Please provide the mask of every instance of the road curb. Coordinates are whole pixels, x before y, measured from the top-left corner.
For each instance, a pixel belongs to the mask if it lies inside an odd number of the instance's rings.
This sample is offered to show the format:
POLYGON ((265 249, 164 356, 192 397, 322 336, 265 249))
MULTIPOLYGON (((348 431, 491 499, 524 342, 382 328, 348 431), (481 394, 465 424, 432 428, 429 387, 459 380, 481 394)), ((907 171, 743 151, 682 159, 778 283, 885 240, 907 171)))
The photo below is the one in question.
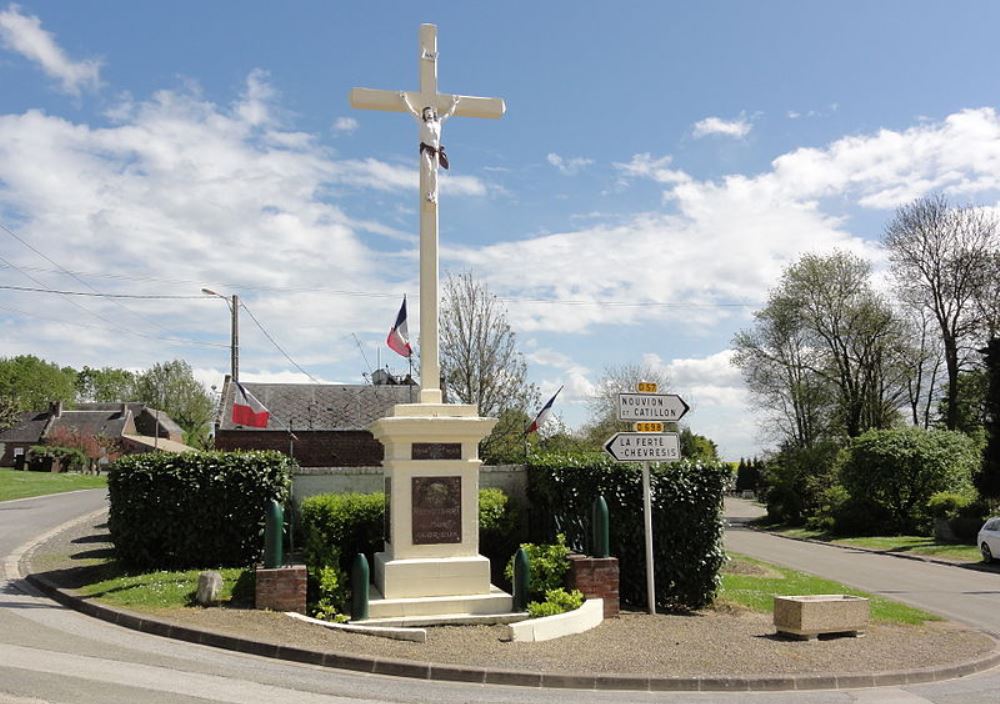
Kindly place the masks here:
POLYGON ((966 563, 944 560, 927 556, 900 553, 857 546, 837 544, 836 543, 809 538, 785 535, 748 524, 742 527, 765 534, 789 540, 806 543, 833 547, 844 550, 850 550, 914 561, 934 564, 965 569, 970 569, 970 565, 976 565, 985 563, 966 563))
POLYGON ((965 662, 941 667, 866 674, 734 676, 675 677, 609 674, 555 673, 496 669, 383 658, 376 658, 267 643, 176 624, 125 610, 112 608, 80 597, 71 591, 60 588, 47 579, 31 572, 31 553, 55 535, 96 515, 89 514, 50 531, 19 549, 19 560, 15 567, 18 576, 60 604, 84 614, 116 625, 149 634, 264 657, 363 673, 437 681, 502 685, 541 688, 661 692, 775 691, 845 689, 916 684, 952 679, 987 670, 1000 665, 1000 645, 995 638, 991 654, 965 662))

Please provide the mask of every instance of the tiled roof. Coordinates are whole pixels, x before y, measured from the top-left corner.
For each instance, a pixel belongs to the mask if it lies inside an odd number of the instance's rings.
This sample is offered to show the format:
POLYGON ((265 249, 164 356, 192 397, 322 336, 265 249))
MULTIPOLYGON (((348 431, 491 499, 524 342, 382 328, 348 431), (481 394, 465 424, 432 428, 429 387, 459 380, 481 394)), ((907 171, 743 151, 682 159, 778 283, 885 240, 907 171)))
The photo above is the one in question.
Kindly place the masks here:
MULTIPOLYGON (((271 412, 270 430, 287 430, 290 424, 294 430, 366 430, 372 422, 387 415, 395 404, 419 401, 420 388, 416 386, 304 384, 242 382, 243 386, 271 412)), ((221 429, 233 429, 237 427, 232 422, 232 406, 235 386, 227 378, 222 397, 221 429)))
POLYGON ((38 443, 50 417, 48 411, 42 412, 30 412, 22 413, 19 422, 10 428, 0 432, 0 442, 38 443))
POLYGON ((89 436, 101 435, 113 438, 121 437, 126 428, 131 415, 128 411, 122 415, 120 403, 115 411, 95 410, 64 410, 61 415, 53 419, 52 424, 46 434, 46 438, 57 428, 67 428, 74 429, 82 435, 89 436))
POLYGON ((181 443, 164 438, 157 438, 139 435, 127 434, 123 434, 122 438, 144 448, 148 448, 165 452, 177 453, 198 451, 197 449, 181 443))
MULTIPOLYGON (((184 432, 179 425, 163 412, 152 408, 141 402, 126 402, 125 406, 132 412, 133 416, 138 424, 140 414, 147 412, 150 416, 150 423, 154 416, 158 421, 161 428, 168 433, 180 435, 184 432)), ((78 403, 74 410, 113 411, 121 408, 123 403, 107 402, 78 403)))

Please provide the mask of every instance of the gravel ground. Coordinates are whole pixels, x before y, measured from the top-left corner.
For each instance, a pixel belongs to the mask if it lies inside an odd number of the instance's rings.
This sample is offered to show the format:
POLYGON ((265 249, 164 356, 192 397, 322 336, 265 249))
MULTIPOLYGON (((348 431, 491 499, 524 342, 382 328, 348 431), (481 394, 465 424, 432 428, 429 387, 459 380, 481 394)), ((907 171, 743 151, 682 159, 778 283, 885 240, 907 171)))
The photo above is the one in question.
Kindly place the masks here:
MULTIPOLYGON (((627 613, 583 634, 540 643, 503 643, 504 627, 444 627, 428 629, 428 642, 420 644, 338 632, 294 620, 282 614, 230 608, 181 608, 150 611, 156 617, 214 631, 263 641, 346 653, 432 662, 547 672, 572 672, 699 676, 760 675, 818 673, 869 673, 954 664, 988 653, 993 647, 993 640, 960 624, 940 622, 916 626, 873 625, 864 638, 839 637, 809 641, 792 641, 776 638, 770 616, 746 611, 708 610, 687 616, 627 613)), ((98 556, 104 546, 99 540, 107 532, 95 525, 86 525, 56 537, 33 554, 32 570, 71 588, 84 574, 79 566, 83 558, 98 556)))

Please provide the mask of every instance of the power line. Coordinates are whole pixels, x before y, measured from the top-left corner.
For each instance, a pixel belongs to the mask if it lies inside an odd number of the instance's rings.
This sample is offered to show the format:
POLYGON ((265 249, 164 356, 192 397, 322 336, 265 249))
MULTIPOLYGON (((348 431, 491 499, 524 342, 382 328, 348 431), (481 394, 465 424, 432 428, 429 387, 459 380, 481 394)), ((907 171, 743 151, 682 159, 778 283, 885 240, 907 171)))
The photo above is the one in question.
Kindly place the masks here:
POLYGON ((240 300, 240 307, 244 309, 250 316, 253 321, 277 350, 283 354, 286 359, 298 370, 315 383, 322 383, 316 378, 303 368, 289 355, 266 329, 247 306, 240 300))
POLYGON ((65 296, 75 296, 109 298, 140 299, 183 299, 206 300, 205 296, 191 295, 156 295, 134 294, 119 294, 93 291, 91 292, 86 292, 29 287, 16 286, 10 285, 0 285, 0 289, 12 290, 24 292, 39 292, 57 294, 65 296))

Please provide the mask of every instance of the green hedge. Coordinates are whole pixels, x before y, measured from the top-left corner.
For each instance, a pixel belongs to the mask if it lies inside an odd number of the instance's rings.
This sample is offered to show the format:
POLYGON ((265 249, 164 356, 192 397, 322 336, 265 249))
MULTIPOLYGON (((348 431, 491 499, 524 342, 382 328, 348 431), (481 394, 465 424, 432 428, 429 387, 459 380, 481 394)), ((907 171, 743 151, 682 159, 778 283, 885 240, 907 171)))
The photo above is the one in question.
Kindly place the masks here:
MULTIPOLYGON (((596 496, 603 495, 609 507, 612 556, 619 557, 621 598, 631 605, 644 605, 646 601, 645 562, 641 469, 638 464, 618 464, 599 454, 549 455, 532 457, 528 469, 528 495, 535 515, 544 518, 533 526, 535 542, 552 542, 558 532, 565 533, 569 544, 579 550, 588 550, 591 506, 596 496)), ((712 602, 720 582, 719 571, 725 559, 722 543, 724 524, 721 510, 724 492, 732 471, 725 464, 683 461, 673 464, 653 465, 651 469, 656 596, 657 608, 676 610, 699 609, 712 602)))
POLYGON ((265 508, 271 498, 283 503, 287 498, 294 461, 279 452, 195 452, 179 454, 155 453, 125 456, 112 465, 108 475, 110 506, 109 527, 117 558, 127 567, 144 569, 153 568, 236 566, 248 565, 256 561, 262 548, 265 508))
MULTIPOLYGON (((315 495, 304 499, 301 508, 301 525, 306 564, 312 567, 336 564, 347 573, 357 552, 364 553, 371 564, 374 553, 383 550, 384 493, 356 494, 352 493, 315 495)), ((515 515, 506 494, 499 489, 480 489, 479 503, 480 551, 493 562, 498 560, 500 570, 517 548, 519 533, 516 529, 515 515)))

